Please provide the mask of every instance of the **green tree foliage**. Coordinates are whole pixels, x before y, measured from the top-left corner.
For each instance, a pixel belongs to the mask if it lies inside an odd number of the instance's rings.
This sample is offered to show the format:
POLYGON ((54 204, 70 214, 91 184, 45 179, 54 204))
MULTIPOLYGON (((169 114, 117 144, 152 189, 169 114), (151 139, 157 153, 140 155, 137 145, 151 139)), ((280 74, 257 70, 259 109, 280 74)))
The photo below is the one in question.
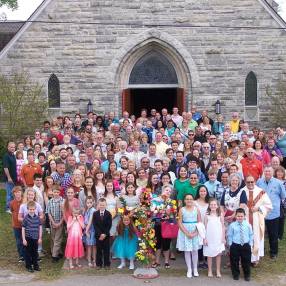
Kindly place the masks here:
POLYGON ((29 74, 25 73, 19 73, 11 76, 6 76, 0 75, 0 124, 1 122, 0 136, 8 140, 21 138, 25 135, 33 134, 35 129, 40 126, 43 121, 47 116, 47 107, 48 109, 47 101, 43 93, 43 87, 37 83, 31 82, 29 74))
POLYGON ((0 0, 0 7, 6 5, 10 8, 14 10, 18 8, 18 5, 17 0, 0 0))
POLYGON ((280 80, 275 90, 272 89, 268 86, 266 89, 266 94, 269 104, 268 103, 269 109, 269 120, 273 126, 286 126, 286 81, 284 80, 280 80))

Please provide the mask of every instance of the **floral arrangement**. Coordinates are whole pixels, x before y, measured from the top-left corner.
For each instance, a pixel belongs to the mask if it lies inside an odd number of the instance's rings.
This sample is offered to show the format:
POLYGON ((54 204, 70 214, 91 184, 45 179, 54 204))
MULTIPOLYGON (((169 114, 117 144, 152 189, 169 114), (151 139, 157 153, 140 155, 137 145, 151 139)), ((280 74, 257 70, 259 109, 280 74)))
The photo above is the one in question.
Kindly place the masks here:
POLYGON ((167 219, 176 219, 177 217, 177 204, 176 200, 173 200, 169 198, 169 199, 166 200, 164 204, 165 208, 164 209, 164 218, 167 219))
POLYGON ((122 216, 127 213, 130 214, 132 214, 134 210, 134 208, 130 207, 127 206, 126 201, 123 197, 120 197, 119 200, 121 203, 121 207, 118 208, 117 211, 120 216, 122 216))
POLYGON ((159 200, 157 206, 156 203, 151 206, 151 210, 153 214, 154 213, 156 217, 168 220, 172 220, 176 219, 177 215, 177 204, 176 200, 169 199, 171 198, 165 199, 163 197, 163 202, 159 200))
POLYGON ((136 257, 141 263, 146 265, 150 265, 154 259, 155 249, 156 243, 154 225, 152 221, 152 215, 151 206, 152 194, 150 189, 143 189, 140 199, 140 206, 134 210, 135 226, 137 229, 137 234, 139 242, 139 250, 135 253, 136 257))

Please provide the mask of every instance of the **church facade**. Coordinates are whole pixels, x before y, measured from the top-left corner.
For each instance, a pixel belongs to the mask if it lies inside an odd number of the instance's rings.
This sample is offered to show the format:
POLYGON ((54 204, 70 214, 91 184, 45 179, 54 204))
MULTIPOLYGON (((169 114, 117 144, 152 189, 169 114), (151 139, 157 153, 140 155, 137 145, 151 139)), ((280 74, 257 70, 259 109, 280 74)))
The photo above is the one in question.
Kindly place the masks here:
POLYGON ((6 74, 22 71, 29 72, 31 79, 42 84, 52 112, 66 114, 78 112, 86 112, 86 105, 90 99, 97 114, 113 111, 119 115, 126 109, 132 114, 139 114, 141 108, 157 108, 178 106, 180 110, 190 110, 191 105, 196 104, 199 110, 206 109, 213 111, 215 102, 220 99, 222 114, 228 119, 232 111, 239 111, 246 120, 267 124, 268 114, 268 103, 265 95, 267 86, 274 89, 286 70, 286 24, 271 5, 264 0, 134 0, 45 0, 24 25, 20 29, 0 53, 0 73, 6 74))

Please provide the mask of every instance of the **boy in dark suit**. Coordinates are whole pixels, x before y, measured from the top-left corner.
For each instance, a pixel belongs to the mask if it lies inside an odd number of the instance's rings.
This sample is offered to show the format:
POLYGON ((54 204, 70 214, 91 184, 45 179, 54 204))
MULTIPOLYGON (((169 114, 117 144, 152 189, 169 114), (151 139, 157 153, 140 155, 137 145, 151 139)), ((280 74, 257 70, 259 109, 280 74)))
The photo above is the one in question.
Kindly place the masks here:
POLYGON ((98 268, 102 268, 102 266, 103 266, 108 269, 109 269, 110 265, 110 231, 112 224, 112 217, 110 212, 106 210, 106 202, 105 198, 100 198, 98 202, 98 209, 93 215, 93 223, 95 231, 95 236, 97 249, 96 258, 96 264, 98 268), (103 255, 103 259, 102 261, 102 257, 103 255))

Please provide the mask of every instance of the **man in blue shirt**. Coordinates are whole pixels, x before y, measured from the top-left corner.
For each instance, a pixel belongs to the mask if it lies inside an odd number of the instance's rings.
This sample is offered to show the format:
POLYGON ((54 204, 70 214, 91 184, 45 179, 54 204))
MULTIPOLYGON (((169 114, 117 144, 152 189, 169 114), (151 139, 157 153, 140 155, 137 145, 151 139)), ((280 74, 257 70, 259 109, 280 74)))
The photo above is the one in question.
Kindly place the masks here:
POLYGON ((285 199, 286 194, 284 186, 281 181, 273 177, 273 169, 270 167, 265 167, 264 172, 264 177, 259 179, 257 182, 257 186, 261 188, 266 191, 272 203, 273 207, 272 212, 271 210, 265 219, 266 228, 268 234, 270 249, 270 256, 273 260, 277 257, 278 253, 278 242, 279 224, 280 210, 281 200, 285 199))
POLYGON ((251 225, 246 221, 245 216, 245 210, 239 207, 236 211, 236 221, 230 224, 228 230, 228 244, 230 247, 230 258, 232 275, 234 280, 239 280, 240 271, 239 268, 239 261, 241 261, 242 267, 244 273, 244 277, 246 281, 250 281, 251 252, 251 248, 253 247, 253 233, 251 225))

